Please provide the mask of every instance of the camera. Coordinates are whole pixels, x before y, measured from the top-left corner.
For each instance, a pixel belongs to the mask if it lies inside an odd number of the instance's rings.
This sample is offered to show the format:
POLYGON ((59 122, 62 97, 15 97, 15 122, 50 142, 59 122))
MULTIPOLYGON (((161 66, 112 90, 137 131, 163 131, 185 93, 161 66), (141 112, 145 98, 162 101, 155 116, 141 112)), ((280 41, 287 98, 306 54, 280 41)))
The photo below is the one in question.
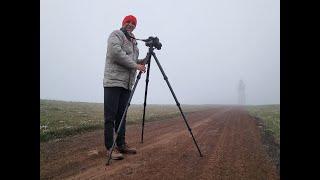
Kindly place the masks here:
POLYGON ((159 41, 159 39, 160 38, 151 36, 147 39, 138 39, 129 35, 129 34, 126 30, 125 28, 124 28, 119 29, 123 32, 128 39, 132 38, 138 40, 144 41, 146 46, 150 47, 150 48, 154 47, 159 50, 161 49, 162 45, 159 41))
POLYGON ((158 37, 154 37, 150 36, 149 38, 145 40, 145 45, 149 47, 154 47, 159 50, 161 49, 162 45, 159 41, 159 38, 158 37))

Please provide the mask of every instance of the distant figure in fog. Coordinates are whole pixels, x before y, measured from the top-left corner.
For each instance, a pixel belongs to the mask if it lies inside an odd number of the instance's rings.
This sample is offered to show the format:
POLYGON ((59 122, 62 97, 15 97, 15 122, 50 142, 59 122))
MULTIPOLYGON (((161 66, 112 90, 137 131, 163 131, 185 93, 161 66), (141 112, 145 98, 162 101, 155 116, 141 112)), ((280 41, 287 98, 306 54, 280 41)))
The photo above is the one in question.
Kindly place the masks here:
POLYGON ((238 88, 238 96, 239 100, 238 98, 238 103, 241 105, 245 105, 245 85, 243 81, 241 80, 240 80, 238 88))

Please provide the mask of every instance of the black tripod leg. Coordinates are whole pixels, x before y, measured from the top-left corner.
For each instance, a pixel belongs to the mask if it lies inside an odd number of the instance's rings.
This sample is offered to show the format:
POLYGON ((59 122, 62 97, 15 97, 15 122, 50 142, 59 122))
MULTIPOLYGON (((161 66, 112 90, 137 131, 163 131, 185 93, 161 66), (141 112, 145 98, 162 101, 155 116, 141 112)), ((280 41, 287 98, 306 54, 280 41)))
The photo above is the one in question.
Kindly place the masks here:
POLYGON ((140 71, 138 75, 137 76, 137 77, 136 81, 132 90, 127 104, 124 112, 122 116, 122 118, 119 124, 113 144, 109 154, 108 160, 106 164, 107 165, 111 164, 110 163, 111 158, 112 154, 116 141, 118 137, 118 134, 122 125, 124 118, 126 114, 132 98, 136 88, 141 76, 142 72, 140 71))
POLYGON ((183 118, 188 129, 196 146, 200 156, 201 157, 203 156, 194 137, 191 129, 187 122, 186 118, 181 108, 180 104, 177 99, 175 94, 168 80, 168 78, 165 74, 164 69, 163 71, 162 67, 159 62, 154 52, 152 52, 152 55, 156 61, 157 64, 167 84, 172 94, 179 109, 183 118))
POLYGON ((149 81, 150 65, 150 60, 151 56, 150 56, 147 70, 146 81, 145 91, 144 102, 143 116, 142 125, 141 141, 142 144, 143 142, 144 130, 145 114, 146 105, 147 97, 148 85, 149 81))

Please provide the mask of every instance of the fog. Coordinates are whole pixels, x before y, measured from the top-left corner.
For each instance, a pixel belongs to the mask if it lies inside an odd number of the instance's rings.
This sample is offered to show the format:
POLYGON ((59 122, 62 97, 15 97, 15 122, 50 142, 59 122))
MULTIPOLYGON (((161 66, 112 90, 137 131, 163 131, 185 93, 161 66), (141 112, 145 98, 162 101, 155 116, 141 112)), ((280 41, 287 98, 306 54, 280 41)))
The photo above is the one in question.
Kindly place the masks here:
MULTIPOLYGON (((103 102, 103 80, 107 40, 108 36, 112 31, 120 28, 123 18, 127 15, 131 14, 137 17, 137 26, 133 33, 138 38, 147 38, 151 36, 158 36, 163 46, 161 50, 155 50, 156 55, 160 62, 178 99, 181 104, 237 104, 239 80, 244 80, 246 104, 280 104, 280 1, 272 0, 225 0, 221 1, 203 0, 194 1, 188 0, 169 0, 155 1, 141 0, 137 1, 123 0, 118 1, 96 0, 40 0, 40 98, 57 100, 91 102, 103 102)), ((148 95, 148 104, 175 104, 173 97, 155 61, 152 58, 148 95)), ((143 104, 146 73, 142 75, 132 100, 132 104, 143 104)), ((139 58, 144 58, 148 49, 143 42, 138 42, 140 53, 139 58)))

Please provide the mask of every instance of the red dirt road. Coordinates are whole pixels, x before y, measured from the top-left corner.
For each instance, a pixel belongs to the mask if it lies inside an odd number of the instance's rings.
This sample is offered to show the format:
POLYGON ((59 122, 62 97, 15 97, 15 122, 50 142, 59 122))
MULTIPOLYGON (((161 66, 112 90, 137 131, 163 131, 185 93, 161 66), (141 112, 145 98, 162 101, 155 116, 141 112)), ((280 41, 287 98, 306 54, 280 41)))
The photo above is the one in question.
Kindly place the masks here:
POLYGON ((103 135, 103 130, 96 131, 64 139, 57 142, 53 142, 41 143, 40 172, 41 179, 149 179, 244 179, 257 179, 261 180, 266 179, 280 179, 275 166, 270 159, 266 151, 261 142, 260 132, 256 120, 250 117, 245 110, 240 107, 221 107, 223 106, 208 110, 190 113, 186 115, 189 124, 201 150, 204 157, 200 157, 195 145, 187 128, 181 116, 162 121, 151 122, 145 124, 144 143, 140 144, 141 132, 141 125, 132 125, 127 127, 126 137, 128 144, 137 148, 138 153, 134 155, 125 155, 125 159, 120 161, 112 161, 111 166, 105 166, 107 158, 105 154, 103 135))

